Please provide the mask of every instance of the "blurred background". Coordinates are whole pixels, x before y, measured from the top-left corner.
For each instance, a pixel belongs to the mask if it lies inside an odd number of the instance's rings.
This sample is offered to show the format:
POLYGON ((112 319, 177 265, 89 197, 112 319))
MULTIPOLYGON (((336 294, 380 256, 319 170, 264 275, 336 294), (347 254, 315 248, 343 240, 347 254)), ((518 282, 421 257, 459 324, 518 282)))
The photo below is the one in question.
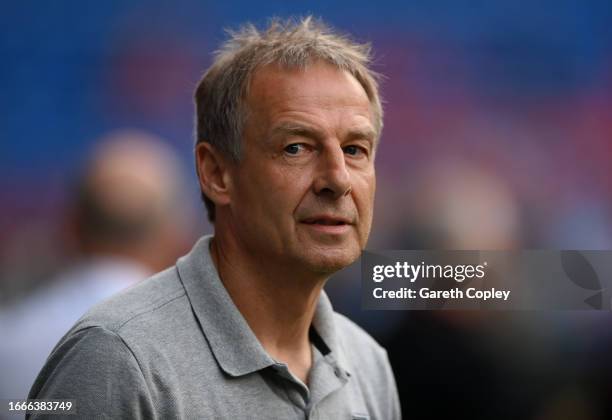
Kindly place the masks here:
MULTIPOLYGON (((212 231, 200 201, 193 163, 193 89, 224 35, 223 30, 249 21, 263 26, 268 17, 313 14, 358 40, 373 43, 376 70, 384 75, 385 126, 377 160, 378 188, 370 249, 453 249, 612 249, 612 4, 608 1, 456 1, 370 2, 192 1, 170 2, 153 0, 145 2, 4 2, 0 28, 0 398, 23 398, 49 351, 73 322, 93 303, 169 264, 189 249, 198 236, 212 231)), ((593 312, 546 313, 361 311, 358 265, 339 273, 326 287, 338 311, 347 313, 386 346, 394 368, 406 418, 547 419, 612 419, 612 314, 593 312)))

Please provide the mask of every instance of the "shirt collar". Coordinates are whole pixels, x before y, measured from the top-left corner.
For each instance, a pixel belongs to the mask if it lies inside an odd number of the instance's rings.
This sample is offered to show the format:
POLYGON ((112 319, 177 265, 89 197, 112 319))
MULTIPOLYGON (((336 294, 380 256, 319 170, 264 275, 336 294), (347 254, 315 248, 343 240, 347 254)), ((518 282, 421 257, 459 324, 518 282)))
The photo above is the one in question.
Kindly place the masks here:
MULTIPOLYGON (((274 360, 269 356, 248 325, 246 321, 235 305, 221 281, 210 254, 210 243, 213 236, 204 236, 196 243, 191 252, 177 261, 178 273, 194 312, 209 343, 215 358, 222 369, 231 376, 240 376, 254 372, 276 364, 274 360)), ((329 351, 324 358, 335 364, 345 365, 344 358, 336 335, 333 309, 325 292, 321 290, 312 325, 324 345, 329 351)))

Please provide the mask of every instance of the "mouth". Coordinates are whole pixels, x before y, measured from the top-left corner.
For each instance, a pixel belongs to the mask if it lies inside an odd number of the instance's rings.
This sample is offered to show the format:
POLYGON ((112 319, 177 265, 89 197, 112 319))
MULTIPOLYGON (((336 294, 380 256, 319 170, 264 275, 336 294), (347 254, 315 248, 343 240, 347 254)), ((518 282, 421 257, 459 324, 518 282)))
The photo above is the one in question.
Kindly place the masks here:
POLYGON ((339 226, 348 225, 351 223, 347 219, 335 217, 323 216, 314 216, 316 217, 311 217, 303 220, 302 223, 311 225, 332 226, 339 226))
POLYGON ((323 215, 306 218, 301 221, 302 224, 318 235, 332 236, 345 235, 348 233, 352 224, 351 220, 341 217, 323 215))

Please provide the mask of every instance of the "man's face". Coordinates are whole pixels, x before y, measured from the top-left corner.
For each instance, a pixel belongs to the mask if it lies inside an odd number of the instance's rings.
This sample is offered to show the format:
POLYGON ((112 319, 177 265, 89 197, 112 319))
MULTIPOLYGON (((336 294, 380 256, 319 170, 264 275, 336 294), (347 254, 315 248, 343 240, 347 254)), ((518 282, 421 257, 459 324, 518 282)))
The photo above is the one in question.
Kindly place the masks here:
POLYGON ((273 64, 262 68, 253 75, 247 100, 248 114, 243 133, 243 159, 230 170, 232 182, 230 206, 232 228, 237 239, 251 253, 281 266, 321 273, 332 273, 353 262, 365 246, 371 226, 375 183, 374 157, 376 136, 370 103, 364 90, 352 75, 323 62, 317 62, 305 69, 287 70, 273 64))

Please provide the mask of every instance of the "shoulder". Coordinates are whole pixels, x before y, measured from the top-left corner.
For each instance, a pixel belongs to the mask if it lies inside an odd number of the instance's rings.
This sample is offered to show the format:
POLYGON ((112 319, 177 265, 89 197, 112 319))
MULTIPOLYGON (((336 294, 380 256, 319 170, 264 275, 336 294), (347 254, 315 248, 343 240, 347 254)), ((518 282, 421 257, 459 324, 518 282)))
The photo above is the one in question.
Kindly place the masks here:
MULTIPOLYGON (((161 272, 110 298, 92 307, 62 338, 51 353, 31 390, 31 395, 45 396, 68 395, 78 395, 86 399, 97 393, 111 383, 114 388, 129 387, 136 400, 148 392, 145 378, 137 352, 139 348, 148 348, 173 329, 174 324, 185 318, 189 308, 184 289, 174 267, 161 272)), ((96 406, 88 407, 95 411, 106 412, 121 399, 114 394, 99 402, 105 407, 96 406)))
MULTIPOLYGON (((79 414, 83 417, 102 417, 107 418, 132 417, 147 413, 145 419, 153 415, 153 409, 150 392, 139 364, 129 349, 118 335, 101 327, 90 327, 78 331, 66 337, 50 356, 31 388, 28 398, 35 399, 73 399, 77 401, 79 414)), ((40 418, 36 414, 29 418, 40 418)))
POLYGON ((83 330, 98 327, 118 335, 129 335, 130 328, 144 329, 151 325, 157 324, 158 328, 163 325, 164 320, 170 318, 168 312, 183 311, 188 304, 186 294, 178 275, 175 267, 171 267, 129 288, 94 306, 80 318, 68 333, 67 336, 73 335, 83 330))

